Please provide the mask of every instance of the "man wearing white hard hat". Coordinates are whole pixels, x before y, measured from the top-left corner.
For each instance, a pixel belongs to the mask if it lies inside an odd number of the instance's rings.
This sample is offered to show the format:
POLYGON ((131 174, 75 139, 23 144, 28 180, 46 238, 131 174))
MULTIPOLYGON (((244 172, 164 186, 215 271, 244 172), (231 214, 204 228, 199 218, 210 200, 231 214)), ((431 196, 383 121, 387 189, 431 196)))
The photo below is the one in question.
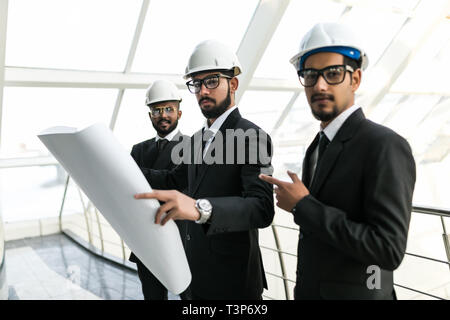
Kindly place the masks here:
POLYGON ((260 178, 276 185, 277 206, 293 214, 294 222, 300 226, 298 249, 297 280, 294 292, 295 299, 396 299, 393 283, 393 272, 400 264, 405 254, 412 204, 412 198, 415 181, 415 164, 410 147, 406 140, 390 129, 366 119, 361 107, 355 104, 355 93, 361 83, 362 71, 368 64, 367 55, 349 27, 336 23, 316 24, 303 38, 299 52, 290 60, 296 69, 314 117, 321 122, 319 132, 307 150, 303 161, 302 180, 294 173, 287 171, 292 181, 287 183, 266 175, 260 178))
MULTIPOLYGON (((180 106, 182 99, 177 87, 172 82, 165 80, 157 80, 147 88, 145 104, 149 107, 149 118, 157 134, 154 138, 139 143, 133 146, 131 155, 138 165, 140 167, 159 169, 173 169, 175 165, 171 158, 172 149, 179 143, 183 137, 177 127, 178 121, 181 117, 182 113, 180 106)), ((141 282, 144 299, 149 300, 168 300, 168 291, 158 280, 132 252, 129 260, 137 264, 138 275, 141 282)), ((177 221, 178 227, 182 233, 183 227, 182 221, 177 221)), ((185 293, 182 293, 180 297, 185 298, 185 293)))
POLYGON ((170 172, 150 170, 145 174, 152 187, 163 189, 179 189, 187 188, 187 196, 175 190, 155 190, 150 194, 137 195, 137 198, 154 198, 166 202, 157 213, 155 222, 164 224, 168 219, 186 219, 185 249, 192 274, 190 289, 193 299, 244 299, 261 300, 263 289, 267 286, 258 239, 258 229, 271 225, 274 213, 272 185, 257 178, 260 172, 270 172, 271 145, 270 138, 256 125, 241 117, 238 108, 235 104, 235 95, 239 82, 237 76, 242 72, 237 56, 225 45, 217 41, 209 40, 199 44, 191 55, 185 73, 188 89, 195 95, 201 110, 206 119, 205 126, 193 136, 192 150, 194 155, 200 154, 200 163, 182 164, 170 172), (230 133, 244 133, 249 131, 254 132, 258 146, 251 144, 255 142, 244 135, 242 140, 230 133), (264 159, 257 151, 257 147, 267 148, 269 158, 264 159), (197 136, 203 137, 204 146, 200 149, 195 148, 195 141, 197 136), (206 159, 214 154, 217 161, 208 165, 206 159), (230 150, 228 146, 239 140, 243 142, 230 150), (163 220, 161 216, 165 210, 168 214, 163 220), (242 153, 244 157, 239 161, 238 153, 242 153))

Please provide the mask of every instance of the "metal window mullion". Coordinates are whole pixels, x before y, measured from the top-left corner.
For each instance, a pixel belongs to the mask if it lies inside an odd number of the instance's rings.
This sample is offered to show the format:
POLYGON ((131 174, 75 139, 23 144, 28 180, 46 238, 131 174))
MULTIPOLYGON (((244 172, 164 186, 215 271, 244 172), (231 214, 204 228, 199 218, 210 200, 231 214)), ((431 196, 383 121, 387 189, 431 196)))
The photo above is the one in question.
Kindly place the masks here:
POLYGON ((86 224, 87 231, 88 235, 89 243, 93 245, 92 237, 92 233, 91 233, 89 221, 88 216, 88 209, 84 202, 80 188, 77 185, 77 188, 79 195, 81 203, 82 203, 84 216, 86 224))
POLYGON ((98 227, 99 235, 101 243, 101 248, 102 254, 104 251, 104 242, 102 230, 100 222, 99 215, 98 211, 96 207, 94 207, 94 211, 96 216, 96 219, 98 227))

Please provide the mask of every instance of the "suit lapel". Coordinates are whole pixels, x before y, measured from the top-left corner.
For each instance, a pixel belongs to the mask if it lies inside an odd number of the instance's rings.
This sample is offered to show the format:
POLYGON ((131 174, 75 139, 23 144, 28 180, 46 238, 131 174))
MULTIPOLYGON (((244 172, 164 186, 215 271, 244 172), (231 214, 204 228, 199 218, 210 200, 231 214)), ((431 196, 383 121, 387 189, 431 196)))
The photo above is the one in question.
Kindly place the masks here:
POLYGON ((152 168, 158 156, 158 152, 156 143, 155 138, 152 138, 149 143, 148 146, 148 148, 143 152, 144 156, 142 160, 143 162, 141 163, 145 163, 147 167, 152 168))
POLYGON ((191 165, 188 166, 188 171, 189 193, 192 197, 195 191, 198 187, 198 173, 200 169, 201 164, 199 162, 202 156, 201 152, 202 140, 202 134, 203 130, 201 129, 195 133, 192 137, 191 142, 191 165))
POLYGON ((313 195, 317 195, 329 174, 335 165, 338 158, 344 147, 344 143, 348 140, 352 138, 361 123, 365 118, 362 109, 358 109, 350 115, 343 124, 325 151, 319 164, 316 168, 315 175, 310 190, 313 195))
POLYGON ((317 194, 320 188, 326 179, 331 170, 334 166, 337 159, 343 148, 343 143, 334 138, 333 140, 329 145, 324 153, 320 162, 316 168, 313 180, 311 186, 310 190, 313 195, 317 194))
MULTIPOLYGON (((173 138, 171 141, 169 141, 160 154, 156 149, 156 158, 154 161, 153 166, 156 168, 161 168, 166 167, 166 166, 168 162, 172 162, 171 159, 171 152, 174 146, 180 142, 181 134, 179 131, 173 138)), ((155 142, 154 145, 157 149, 157 145, 155 142)))
MULTIPOLYGON (((220 128, 218 134, 222 134, 223 139, 223 143, 222 147, 224 148, 224 158, 225 160, 226 133, 226 129, 231 129, 235 128, 236 123, 241 117, 238 109, 237 108, 232 112, 230 113, 220 128)), ((201 156, 202 162, 197 168, 198 171, 196 175, 194 175, 193 187, 191 193, 193 195, 196 193, 206 173, 210 167, 215 164, 209 165, 204 163, 202 155, 201 156)), ((212 151, 210 146, 208 153, 212 151)), ((202 131, 200 131, 201 136, 202 131)), ((214 139, 211 141, 214 142, 214 139)), ((201 139, 200 137, 200 141, 202 141, 201 139)), ((200 146, 201 149, 201 143, 200 146)), ((197 150, 196 153, 197 155, 197 150)))

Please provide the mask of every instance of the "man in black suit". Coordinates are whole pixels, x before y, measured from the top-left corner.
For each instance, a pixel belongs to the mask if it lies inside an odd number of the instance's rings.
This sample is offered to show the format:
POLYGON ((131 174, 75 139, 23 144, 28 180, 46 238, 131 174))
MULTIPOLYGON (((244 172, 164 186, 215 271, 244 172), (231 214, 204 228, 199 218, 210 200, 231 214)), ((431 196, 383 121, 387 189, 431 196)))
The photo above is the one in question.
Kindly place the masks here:
POLYGON ((192 275, 192 281, 190 287, 192 299, 261 299, 263 290, 267 286, 258 239, 258 229, 270 226, 274 214, 272 185, 257 178, 261 172, 271 173, 271 139, 257 126, 241 116, 235 104, 235 93, 238 87, 238 81, 236 77, 241 71, 236 55, 227 47, 219 42, 210 40, 200 43, 195 49, 189 61, 185 77, 192 78, 187 83, 189 90, 195 94, 201 110, 207 120, 204 128, 195 134, 187 146, 190 153, 189 163, 184 162, 171 171, 143 170, 152 187, 160 189, 187 189, 187 196, 175 190, 156 190, 152 193, 136 195, 137 199, 154 198, 164 202, 156 214, 155 222, 163 224, 170 219, 186 221, 185 249, 192 275), (196 147, 204 142, 203 148, 196 147))
POLYGON ((412 198, 415 181, 415 164, 410 147, 407 141, 390 129, 367 120, 361 108, 354 104, 355 92, 360 85, 362 70, 368 65, 367 57, 348 28, 336 23, 316 25, 302 40, 300 52, 291 61, 296 68, 313 114, 321 123, 319 133, 307 150, 303 163, 302 180, 294 173, 288 171, 292 183, 261 175, 261 179, 276 185, 277 206, 293 214, 295 223, 300 226, 298 249, 297 280, 294 294, 296 299, 396 299, 393 283, 393 272, 400 264, 405 254, 412 204, 412 198))
MULTIPOLYGON (((171 159, 172 150, 179 142, 183 136, 177 128, 178 122, 182 114, 180 107, 181 97, 175 85, 169 81, 163 80, 157 80, 148 89, 146 93, 146 105, 150 108, 149 115, 152 124, 157 133, 156 137, 139 143, 132 147, 131 155, 138 165, 142 167, 158 169, 171 169, 176 166, 171 159)), ((160 282, 132 252, 129 260, 137 264, 138 275, 141 282, 144 299, 149 300, 168 300, 168 291, 160 282)), ((183 221, 175 221, 182 234, 183 225, 183 221)), ((180 297, 185 298, 185 293, 181 293, 180 297)))

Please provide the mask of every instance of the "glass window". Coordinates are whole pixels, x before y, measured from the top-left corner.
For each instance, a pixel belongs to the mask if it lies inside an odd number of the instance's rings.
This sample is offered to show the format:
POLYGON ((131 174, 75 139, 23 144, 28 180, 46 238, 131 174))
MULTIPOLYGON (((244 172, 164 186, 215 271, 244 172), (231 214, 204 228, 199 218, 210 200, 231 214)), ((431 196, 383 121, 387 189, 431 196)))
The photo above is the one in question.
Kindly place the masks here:
POLYGON ((255 77, 269 78, 290 79, 297 80, 297 75, 295 69, 288 61, 298 52, 300 42, 305 33, 314 25, 319 22, 328 21, 332 22, 338 20, 341 14, 345 10, 345 5, 334 1, 323 0, 317 1, 290 1, 289 5, 285 12, 283 17, 268 46, 254 74, 255 77))
POLYGON ((393 106, 389 114, 383 123, 381 123, 394 130, 407 139, 415 132, 424 119, 429 115, 433 108, 439 101, 442 97, 435 95, 410 95, 408 98, 393 106))
POLYGON ((138 47, 132 71, 141 72, 183 74, 190 55, 195 46, 203 40, 216 39, 231 46, 236 51, 259 1, 253 0, 229 0, 225 1, 215 0, 193 0, 187 1, 165 0, 152 0, 138 47))
MULTIPOLYGON (((63 168, 59 165, 52 165, 50 166, 27 167, 0 169, 0 202, 4 221, 9 222, 39 219, 58 216, 63 197, 66 178, 66 174, 63 168)), ((74 187, 73 190, 69 190, 66 199, 64 207, 65 212, 70 213, 82 211, 81 201, 77 192, 74 187)))
POLYGON ((36 155, 49 154, 46 148, 35 135, 47 128, 54 126, 68 126, 81 128, 97 122, 104 122, 108 127, 117 95, 117 89, 83 89, 61 88, 39 88, 17 87, 6 87, 4 91, 2 133, 2 156, 22 156, 26 153, 30 155, 36 155))
POLYGON ((430 34, 425 42, 411 60, 403 72, 392 86, 391 90, 396 91, 405 91, 410 92, 415 91, 429 93, 450 93, 447 76, 450 74, 450 19, 444 19, 434 31, 430 34))
POLYGON ((361 40, 369 59, 369 68, 374 66, 387 47, 400 29, 406 19, 406 15, 398 13, 391 12, 387 10, 378 10, 372 7, 355 6, 343 16, 340 22, 344 23, 353 27, 358 36, 361 40))
POLYGON ((94 1, 82 0, 15 0, 9 2, 6 55, 6 65, 11 66, 73 69, 115 71, 124 71, 125 65, 136 26, 142 0, 98 0, 94 1))
POLYGON ((242 116, 253 122, 264 130, 269 134, 271 133, 277 121, 285 107, 288 103, 293 94, 292 92, 276 91, 251 91, 247 90, 242 97, 241 101, 239 103, 239 109, 242 116))

